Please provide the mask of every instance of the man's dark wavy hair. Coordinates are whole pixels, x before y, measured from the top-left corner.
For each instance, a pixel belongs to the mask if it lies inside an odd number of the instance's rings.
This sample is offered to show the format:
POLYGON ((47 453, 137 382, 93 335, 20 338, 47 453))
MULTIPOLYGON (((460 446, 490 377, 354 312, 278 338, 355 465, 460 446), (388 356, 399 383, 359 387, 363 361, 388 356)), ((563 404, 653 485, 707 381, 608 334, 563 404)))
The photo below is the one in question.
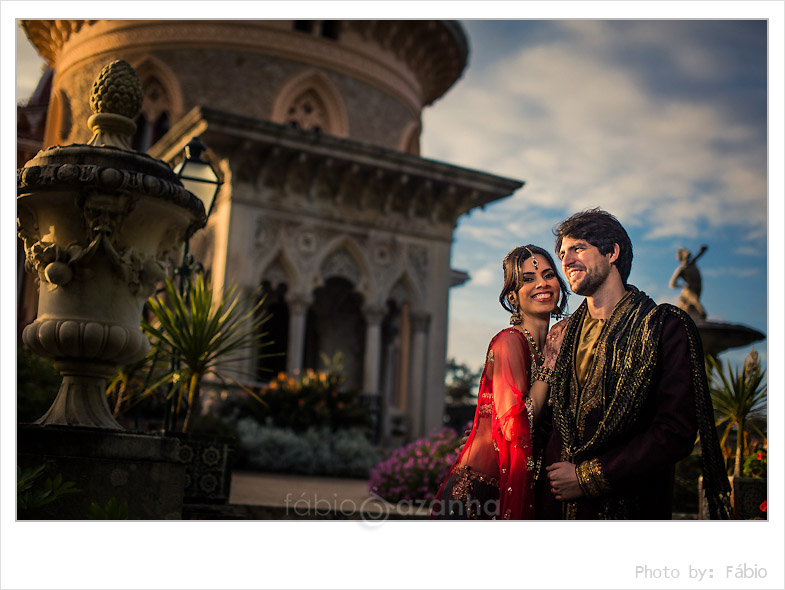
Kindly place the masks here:
POLYGON ((626 231, 615 216, 599 208, 595 208, 576 213, 556 226, 553 231, 556 238, 555 254, 559 255, 563 239, 567 237, 585 240, 597 248, 604 255, 612 253, 614 244, 618 244, 620 248, 619 257, 614 263, 625 286, 630 273, 633 256, 633 249, 631 241, 626 231))

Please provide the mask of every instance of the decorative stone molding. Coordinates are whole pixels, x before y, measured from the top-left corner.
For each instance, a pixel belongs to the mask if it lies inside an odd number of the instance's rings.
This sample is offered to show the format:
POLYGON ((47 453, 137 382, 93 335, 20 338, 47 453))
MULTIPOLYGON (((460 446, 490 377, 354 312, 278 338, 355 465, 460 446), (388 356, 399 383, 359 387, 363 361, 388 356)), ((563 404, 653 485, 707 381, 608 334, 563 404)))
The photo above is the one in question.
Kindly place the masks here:
POLYGON ((431 318, 430 314, 423 312, 412 312, 410 315, 410 319, 413 332, 427 332, 429 328, 431 318))
POLYGON ((285 299, 289 308, 290 314, 296 314, 301 315, 306 313, 313 301, 312 295, 308 294, 293 292, 289 292, 285 297, 285 299))
POLYGON ((320 219, 328 219, 427 239, 452 240, 452 232, 459 216, 474 208, 504 197, 521 186, 521 182, 422 159, 415 156, 330 136, 309 134, 264 121, 253 120, 205 108, 193 110, 168 133, 173 137, 186 130, 207 128, 206 141, 234 146, 234 141, 242 141, 242 154, 233 147, 230 156, 234 178, 248 178, 248 183, 233 187, 232 201, 302 216, 306 212, 320 219))
POLYGON ((282 284, 291 284, 291 278, 287 272, 279 257, 275 259, 273 263, 269 265, 263 274, 264 280, 269 281, 272 287, 274 288, 282 284))
POLYGON ((344 247, 330 254, 324 261, 321 266, 320 273, 323 280, 333 277, 342 277, 357 285, 362 281, 362 273, 357 263, 354 258, 344 247))
POLYGON ((143 357, 149 349, 150 343, 137 326, 127 326, 86 320, 66 319, 39 319, 27 327, 23 333, 24 342, 37 354, 51 358, 73 358, 96 359, 111 365, 123 365, 143 357))
POLYGON ((23 27, 28 37, 35 46, 42 57, 47 61, 50 66, 54 64, 63 44, 68 41, 71 35, 81 30, 83 26, 88 26, 97 21, 81 20, 31 20, 23 22, 23 27))
POLYGON ((381 306, 367 305, 369 306, 364 306, 362 311, 367 323, 373 325, 379 325, 383 320, 387 312, 386 308, 381 306))
POLYGON ((451 21, 371 21, 351 20, 340 22, 342 33, 339 40, 325 39, 293 31, 292 21, 213 20, 193 21, 173 20, 31 21, 22 21, 23 27, 41 55, 64 76, 73 68, 97 56, 122 56, 138 52, 140 47, 163 49, 196 47, 203 49, 230 51, 259 52, 327 69, 362 80, 397 98, 417 117, 424 106, 432 103, 446 92, 463 73, 468 57, 467 40, 459 25, 451 21))
POLYGON ((407 249, 408 260, 410 266, 416 275, 417 279, 424 283, 427 277, 429 269, 429 255, 428 250, 425 246, 414 244, 410 244, 407 249))

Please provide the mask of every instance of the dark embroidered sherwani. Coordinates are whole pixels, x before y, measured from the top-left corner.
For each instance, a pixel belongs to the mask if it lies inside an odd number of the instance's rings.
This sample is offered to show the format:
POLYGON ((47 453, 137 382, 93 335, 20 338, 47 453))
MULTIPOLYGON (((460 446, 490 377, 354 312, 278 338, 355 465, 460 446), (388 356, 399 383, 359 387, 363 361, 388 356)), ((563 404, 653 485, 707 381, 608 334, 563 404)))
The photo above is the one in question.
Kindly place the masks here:
POLYGON ((537 517, 545 519, 671 519, 675 463, 692 452, 699 428, 703 452, 704 479, 708 475, 713 487, 710 502, 715 516, 728 516, 727 482, 720 456, 706 380, 702 349, 697 330, 688 315, 672 305, 656 305, 650 298, 632 286, 627 286, 628 293, 618 304, 604 326, 597 342, 591 367, 583 387, 579 385, 574 364, 575 354, 587 306, 585 302, 575 312, 567 325, 559 356, 551 380, 551 395, 553 431, 544 451, 543 465, 565 460, 574 463, 584 497, 574 502, 559 502, 552 496, 546 473, 538 482, 536 501, 537 517))

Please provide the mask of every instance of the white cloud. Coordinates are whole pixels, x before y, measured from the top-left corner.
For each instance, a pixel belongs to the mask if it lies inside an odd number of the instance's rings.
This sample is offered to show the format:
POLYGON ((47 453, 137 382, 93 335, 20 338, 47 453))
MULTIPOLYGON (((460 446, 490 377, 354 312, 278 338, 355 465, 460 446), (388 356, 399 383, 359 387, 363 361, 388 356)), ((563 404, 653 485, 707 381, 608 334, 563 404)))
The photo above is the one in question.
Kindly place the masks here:
POLYGON ((605 58, 629 37, 666 53, 688 74, 713 65, 715 58, 698 45, 687 43, 684 30, 677 31, 679 41, 687 44, 684 56, 680 46, 671 47, 655 34, 667 30, 650 23, 633 29, 645 36, 641 39, 603 23, 566 22, 562 29, 575 35, 571 39, 521 49, 481 72, 471 72, 425 119, 424 151, 445 160, 525 180, 527 186, 498 207, 507 212, 537 206, 568 211, 599 205, 614 212, 623 223, 648 226, 647 239, 697 234, 700 226, 711 230, 731 224, 755 233, 766 226, 766 182, 765 141, 751 127, 729 120, 719 105, 657 96, 643 88, 639 75, 605 58))
POLYGON ((755 277, 761 275, 761 269, 756 267, 725 267, 723 268, 707 268, 701 270, 702 274, 711 277, 734 277, 735 279, 739 279, 749 277, 755 277))
POLYGON ((471 276, 472 282, 477 285, 486 286, 497 285, 500 279, 501 273, 500 265, 498 264, 488 265, 470 274, 471 276))

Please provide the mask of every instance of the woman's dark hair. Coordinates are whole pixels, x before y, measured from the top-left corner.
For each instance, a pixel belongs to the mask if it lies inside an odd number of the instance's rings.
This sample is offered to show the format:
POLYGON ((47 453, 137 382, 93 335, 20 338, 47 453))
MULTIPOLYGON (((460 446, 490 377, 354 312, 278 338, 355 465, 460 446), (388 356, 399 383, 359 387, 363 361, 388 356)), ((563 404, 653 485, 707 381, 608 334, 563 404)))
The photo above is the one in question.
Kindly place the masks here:
POLYGON ((521 287, 524 261, 534 254, 542 255, 554 271, 560 287, 560 294, 557 309, 557 314, 564 315, 567 305, 569 291, 565 281, 559 273, 552 257, 547 251, 540 247, 529 244, 530 245, 516 247, 506 255, 503 262, 504 284, 498 300, 503 308, 510 313, 515 312, 507 297, 511 293, 517 293, 521 287))
POLYGON ((627 232, 615 216, 599 208, 594 208, 577 213, 562 222, 554 228, 553 232, 556 237, 556 244, 555 251, 558 257, 564 237, 569 237, 575 239, 585 240, 597 248, 603 256, 613 252, 614 244, 618 244, 620 249, 619 257, 614 263, 625 286, 630 273, 633 256, 633 247, 627 232))

